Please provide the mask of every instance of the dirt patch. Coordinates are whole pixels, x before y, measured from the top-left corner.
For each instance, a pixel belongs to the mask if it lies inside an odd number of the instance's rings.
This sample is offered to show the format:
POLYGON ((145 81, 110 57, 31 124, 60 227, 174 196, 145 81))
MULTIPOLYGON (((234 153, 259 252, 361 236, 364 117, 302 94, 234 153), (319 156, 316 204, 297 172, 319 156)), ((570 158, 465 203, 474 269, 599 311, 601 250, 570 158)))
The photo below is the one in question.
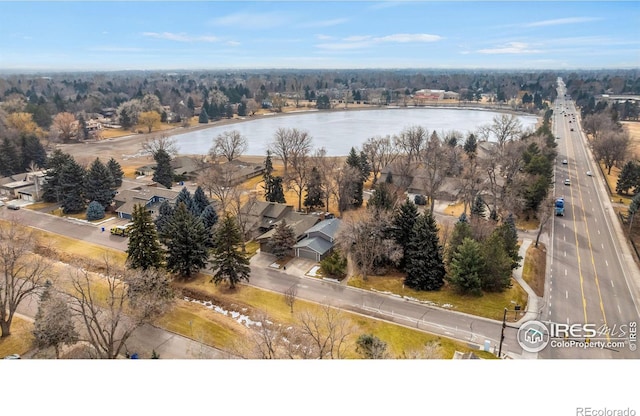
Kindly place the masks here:
POLYGON ((539 243, 537 248, 532 244, 527 250, 522 274, 523 278, 536 294, 536 295, 543 298, 544 292, 546 265, 546 248, 544 244, 539 243))

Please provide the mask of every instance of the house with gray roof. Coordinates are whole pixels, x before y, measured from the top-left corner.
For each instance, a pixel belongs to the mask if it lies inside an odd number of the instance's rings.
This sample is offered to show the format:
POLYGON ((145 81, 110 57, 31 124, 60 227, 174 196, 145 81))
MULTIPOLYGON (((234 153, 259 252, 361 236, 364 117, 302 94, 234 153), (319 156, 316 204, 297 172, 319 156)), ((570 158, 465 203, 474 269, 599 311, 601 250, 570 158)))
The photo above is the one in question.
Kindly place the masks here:
POLYGON ((134 205, 141 205, 145 207, 155 217, 158 212, 159 207, 166 199, 173 205, 180 191, 151 186, 145 186, 121 191, 114 196, 115 210, 119 218, 131 219, 134 205))
POLYGON ((306 229, 305 235, 293 248, 296 257, 306 258, 318 262, 322 260, 331 253, 335 244, 335 236, 342 220, 335 218, 331 218, 319 222, 307 230, 306 229))
POLYGON ((292 228, 297 241, 299 241, 305 237, 307 231, 314 225, 320 221, 320 217, 316 215, 312 215, 296 212, 288 211, 281 219, 274 223, 271 229, 256 238, 256 241, 259 242, 261 252, 270 253, 271 251, 270 242, 276 231, 277 226, 285 219, 287 225, 292 228))
POLYGON ((291 205, 276 203, 272 202, 260 201, 254 199, 249 201, 241 207, 239 216, 244 223, 244 230, 246 230, 246 238, 251 239, 265 233, 275 227, 278 222, 287 214, 293 211, 293 206, 291 205))

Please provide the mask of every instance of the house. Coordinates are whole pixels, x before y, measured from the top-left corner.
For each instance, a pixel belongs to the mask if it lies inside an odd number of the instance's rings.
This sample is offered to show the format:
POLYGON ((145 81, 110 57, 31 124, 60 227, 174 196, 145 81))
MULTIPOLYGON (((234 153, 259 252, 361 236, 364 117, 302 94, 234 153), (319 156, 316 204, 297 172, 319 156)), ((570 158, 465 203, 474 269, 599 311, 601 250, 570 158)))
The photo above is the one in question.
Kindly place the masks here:
POLYGON ((42 187, 45 181, 45 171, 38 171, 36 172, 28 172, 19 174, 15 174, 4 178, 0 178, 0 196, 15 199, 21 199, 32 202, 40 199, 42 192, 42 187))
POLYGON ((311 259, 317 262, 323 260, 326 256, 330 254, 334 246, 336 233, 340 226, 341 220, 336 218, 322 220, 310 228, 306 231, 304 236, 293 248, 296 257, 311 259))
POLYGON ((246 233, 245 238, 251 239, 263 234, 273 228, 277 222, 283 218, 287 213, 293 211, 293 205, 280 204, 272 202, 260 201, 253 199, 244 204, 240 210, 239 217, 244 224, 244 229, 246 233))
POLYGON ((260 176, 264 174, 265 168, 264 163, 253 163, 243 162, 238 160, 234 160, 226 163, 222 166, 231 170, 231 183, 234 185, 239 184, 245 181, 254 177, 260 176))
POLYGON ((271 239, 276 232, 277 227, 284 219, 287 225, 292 228, 295 236, 298 242, 305 237, 306 233, 312 226, 321 221, 319 216, 290 211, 289 211, 279 220, 272 224, 272 228, 256 238, 256 240, 260 245, 261 252, 271 253, 271 249, 270 245, 271 239))
POLYGON ((179 191, 172 190, 164 188, 147 186, 124 190, 115 195, 114 200, 116 206, 115 210, 119 218, 131 219, 134 206, 139 205, 145 206, 153 216, 157 215, 159 206, 166 200, 173 204, 177 198, 179 191))

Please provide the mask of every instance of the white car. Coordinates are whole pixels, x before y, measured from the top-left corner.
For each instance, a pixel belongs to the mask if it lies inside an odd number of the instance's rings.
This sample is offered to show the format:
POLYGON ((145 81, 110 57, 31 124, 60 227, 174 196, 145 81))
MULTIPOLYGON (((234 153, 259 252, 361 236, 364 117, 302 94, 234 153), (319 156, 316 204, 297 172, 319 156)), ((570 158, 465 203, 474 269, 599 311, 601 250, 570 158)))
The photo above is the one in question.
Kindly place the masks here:
POLYGON ((568 178, 564 180, 564 185, 570 186, 571 185, 570 178, 569 180, 568 178))
POLYGON ((564 159, 562 162, 563 165, 567 165, 568 163, 567 159, 564 159))
POLYGON ((593 176, 591 171, 588 171, 586 172, 587 176, 593 176))

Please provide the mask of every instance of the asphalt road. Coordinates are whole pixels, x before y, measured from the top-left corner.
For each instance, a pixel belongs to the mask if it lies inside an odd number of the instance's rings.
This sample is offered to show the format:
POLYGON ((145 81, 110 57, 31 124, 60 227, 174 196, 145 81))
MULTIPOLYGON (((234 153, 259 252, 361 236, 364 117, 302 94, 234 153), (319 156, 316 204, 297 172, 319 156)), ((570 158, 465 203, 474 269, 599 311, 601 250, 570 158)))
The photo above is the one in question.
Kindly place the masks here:
POLYGON ((545 305, 542 320, 574 326, 574 333, 560 336, 560 340, 616 342, 623 341, 625 345, 609 345, 604 348, 587 348, 571 347, 547 348, 539 353, 542 358, 640 358, 640 352, 629 347, 629 323, 640 322, 637 306, 634 300, 638 297, 637 285, 638 279, 637 268, 631 257, 626 243, 619 241, 621 231, 606 190, 603 177, 589 150, 585 136, 581 133, 579 114, 571 100, 564 97, 564 85, 560 81, 558 98, 554 107, 554 132, 558 140, 558 154, 555 178, 555 196, 565 196, 565 216, 554 216, 551 236, 552 246, 549 252, 545 305), (589 335, 581 325, 586 323, 593 326, 597 333, 595 337, 589 335), (571 185, 563 184, 566 178, 571 180, 571 185), (588 176, 587 171, 592 172, 593 176, 588 176))

